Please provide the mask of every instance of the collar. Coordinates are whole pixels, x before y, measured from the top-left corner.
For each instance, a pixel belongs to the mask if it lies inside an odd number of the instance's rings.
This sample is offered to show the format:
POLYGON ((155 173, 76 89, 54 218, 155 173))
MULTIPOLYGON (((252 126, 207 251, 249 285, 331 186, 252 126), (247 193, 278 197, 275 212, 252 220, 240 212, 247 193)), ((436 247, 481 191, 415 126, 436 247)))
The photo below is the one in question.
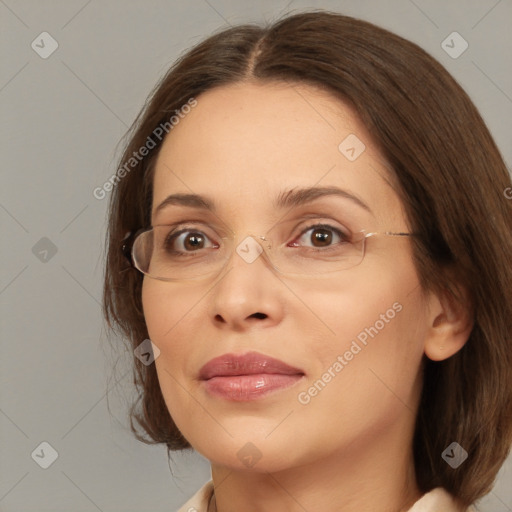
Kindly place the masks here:
MULTIPOLYGON (((445 489, 438 487, 426 493, 410 508, 408 512, 437 512, 441 510, 444 512, 461 512, 454 499, 445 489)), ((199 512, 216 512, 213 481, 209 480, 197 491, 195 495, 180 508, 177 512, 188 512, 192 510, 199 512)), ((476 512, 473 507, 469 507, 465 512, 476 512)))

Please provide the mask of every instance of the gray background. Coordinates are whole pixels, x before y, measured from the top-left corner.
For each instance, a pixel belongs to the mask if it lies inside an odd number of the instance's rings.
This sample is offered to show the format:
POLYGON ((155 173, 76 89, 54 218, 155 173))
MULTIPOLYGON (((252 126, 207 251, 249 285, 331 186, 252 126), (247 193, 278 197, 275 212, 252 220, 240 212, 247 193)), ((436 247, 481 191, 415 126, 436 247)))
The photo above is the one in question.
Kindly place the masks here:
MULTIPOLYGON (((164 1, 76 0, 70 1, 0 0, 1 34, 0 86, 2 177, 0 212, 3 251, 0 268, 1 333, 0 386, 0 511, 174 511, 210 477, 208 462, 196 454, 175 454, 169 466, 165 448, 145 445, 134 440, 125 421, 126 403, 132 395, 127 353, 110 352, 100 314, 103 244, 107 200, 96 200, 91 192, 115 172, 116 144, 133 120, 154 84, 179 54, 220 27, 243 22, 271 20, 283 12, 320 7, 369 20, 419 44, 441 62, 464 87, 482 113, 508 164, 512 161, 512 74, 510 70, 512 1, 498 0, 279 1, 219 0, 164 1), (441 42, 455 30, 469 43, 469 48, 455 60, 441 48, 441 42), (58 452, 58 457, 48 469, 42 469, 30 455, 45 440, 58 452), (43 31, 50 33, 60 47, 44 60, 30 46, 43 31)), ((512 463, 509 457, 492 492, 480 504, 482 512, 512 511, 512 463)))

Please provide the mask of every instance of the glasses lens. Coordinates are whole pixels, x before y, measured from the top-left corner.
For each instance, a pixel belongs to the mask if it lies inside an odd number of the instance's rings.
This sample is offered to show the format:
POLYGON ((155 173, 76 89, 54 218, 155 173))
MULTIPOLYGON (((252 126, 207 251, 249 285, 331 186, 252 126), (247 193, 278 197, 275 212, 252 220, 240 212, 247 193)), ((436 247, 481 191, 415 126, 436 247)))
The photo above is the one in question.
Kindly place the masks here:
MULTIPOLYGON (((201 232, 191 229, 178 231, 170 226, 157 226, 140 234, 135 240, 132 253, 135 266, 145 274, 158 279, 169 280, 186 280, 217 273, 223 268, 231 253, 230 239, 226 238, 217 243, 201 232)), ((263 247, 271 264, 275 269, 284 274, 310 275, 310 276, 326 274, 351 268, 360 264, 364 256, 365 237, 363 232, 349 241, 332 239, 330 231, 322 232, 317 230, 306 243, 291 246, 281 241, 264 238, 265 242, 255 241, 263 247)), ((249 265, 260 259, 263 251, 253 250, 255 257, 247 258, 244 251, 238 253, 249 265)))
MULTIPOLYGON (((355 239, 348 241, 338 241, 322 246, 307 245, 295 246, 288 246, 285 244, 281 244, 278 249, 270 251, 270 257, 275 267, 283 273, 288 274, 308 275, 312 276, 326 274, 348 269, 359 265, 363 259, 365 240, 364 236, 360 236, 355 239)), ((320 240, 323 244, 326 240, 330 242, 330 235, 327 233, 316 233, 317 237, 315 240, 315 232, 312 236, 313 241, 320 240)))
POLYGON ((142 233, 135 239, 133 247, 133 258, 135 266, 143 273, 155 278, 172 280, 191 279, 213 273, 221 269, 226 260, 226 249, 222 246, 213 242, 203 232, 191 230, 177 230, 170 226, 156 226, 151 229, 142 233))

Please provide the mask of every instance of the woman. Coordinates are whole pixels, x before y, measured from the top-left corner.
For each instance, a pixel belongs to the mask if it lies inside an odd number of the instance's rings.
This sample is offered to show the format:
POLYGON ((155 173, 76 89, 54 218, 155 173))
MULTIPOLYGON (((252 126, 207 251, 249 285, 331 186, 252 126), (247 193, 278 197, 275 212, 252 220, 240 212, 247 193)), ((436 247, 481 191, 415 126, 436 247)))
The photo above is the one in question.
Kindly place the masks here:
POLYGON ((484 123, 466 94, 441 66, 417 46, 369 23, 325 11, 291 15, 266 28, 249 25, 224 30, 193 48, 174 65, 155 90, 133 127, 114 185, 110 213, 104 296, 106 320, 126 337, 134 353, 135 383, 141 387, 142 408, 131 412, 144 433, 134 432, 143 442, 165 443, 169 451, 194 447, 211 462, 212 478, 181 510, 230 510, 464 511, 489 491, 512 442, 512 271, 509 260, 512 249, 512 204, 503 193, 511 186, 507 169, 484 123))

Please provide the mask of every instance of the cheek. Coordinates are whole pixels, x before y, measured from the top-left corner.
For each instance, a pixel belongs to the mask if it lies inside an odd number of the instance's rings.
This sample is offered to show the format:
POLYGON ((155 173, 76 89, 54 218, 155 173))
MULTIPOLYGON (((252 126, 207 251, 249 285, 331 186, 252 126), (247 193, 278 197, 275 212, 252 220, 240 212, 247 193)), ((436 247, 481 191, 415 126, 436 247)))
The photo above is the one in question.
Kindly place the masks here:
POLYGON ((142 299, 144 315, 150 338, 158 345, 161 350, 166 350, 170 339, 178 347, 185 344, 187 340, 180 336, 175 336, 175 332, 182 331, 182 327, 187 321, 190 315, 197 314, 197 310, 201 308, 201 294, 197 293, 192 286, 179 286, 174 283, 158 281, 145 277, 142 289, 142 299))
POLYGON ((203 304, 201 300, 202 295, 194 292, 192 287, 186 287, 178 286, 174 283, 160 282, 148 279, 144 281, 142 292, 142 299, 144 315, 150 340, 160 349, 160 356, 156 359, 155 363, 163 395, 166 400, 180 391, 179 382, 183 382, 190 377, 191 370, 194 366, 197 353, 200 348, 193 341, 197 330, 193 327, 198 325, 195 319, 204 314, 202 310, 203 304))
POLYGON ((310 290, 307 296, 313 310, 318 311, 323 324, 329 332, 307 349, 312 361, 317 361, 312 366, 312 374, 309 384, 319 379, 318 387, 326 400, 349 402, 356 406, 357 402, 369 404, 382 402, 383 398, 397 399, 395 394, 407 403, 415 400, 416 384, 423 354, 423 343, 426 333, 425 307, 415 269, 410 259, 396 262, 398 267, 375 271, 368 265, 351 274, 336 286, 331 284, 328 289, 315 293, 310 290), (325 388, 331 391, 325 394, 323 385, 327 381, 325 388))
POLYGON ((191 330, 190 318, 199 313, 201 306, 201 294, 195 293, 191 287, 181 287, 173 283, 161 282, 145 278, 142 289, 142 298, 144 314, 150 340, 160 349, 160 356, 154 361, 162 394, 168 410, 177 426, 181 430, 189 424, 189 416, 197 414, 194 408, 195 403, 191 398, 187 380, 191 376, 190 369, 194 364, 194 357, 198 348, 192 342, 194 334, 191 330))
POLYGON ((414 386, 423 354, 423 335, 419 320, 421 312, 416 301, 409 297, 393 294, 383 301, 379 300, 368 303, 364 323, 352 326, 351 335, 342 339, 344 365, 350 371, 345 373, 349 393, 358 394, 358 388, 367 394, 367 405, 375 404, 383 400, 399 401, 413 405, 415 391, 414 386))
POLYGON ((326 300, 322 317, 330 331, 330 335, 324 336, 314 346, 310 346, 311 354, 318 363, 314 370, 315 374, 328 370, 337 361, 342 363, 342 368, 337 364, 338 373, 351 374, 351 380, 360 384, 363 380, 375 380, 371 370, 380 371, 391 385, 406 384, 414 379, 414 370, 422 356, 424 331, 421 326, 421 307, 419 301, 398 293, 383 293, 365 297, 360 301, 352 294, 337 297, 335 308, 332 301, 326 300), (346 372, 349 367, 358 370, 346 372))

